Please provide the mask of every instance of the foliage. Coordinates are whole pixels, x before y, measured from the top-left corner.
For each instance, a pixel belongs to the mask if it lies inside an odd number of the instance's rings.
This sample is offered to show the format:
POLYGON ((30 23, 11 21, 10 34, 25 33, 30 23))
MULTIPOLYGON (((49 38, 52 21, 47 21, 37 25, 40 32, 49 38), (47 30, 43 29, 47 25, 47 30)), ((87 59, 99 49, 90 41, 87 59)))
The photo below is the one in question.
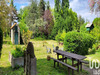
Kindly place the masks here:
POLYGON ((66 35, 66 31, 64 29, 62 33, 58 32, 58 33, 55 38, 56 41, 57 39, 58 43, 60 41, 64 41, 64 39, 66 35))
POLYGON ((11 51, 12 56, 16 58, 20 57, 24 57, 24 52, 20 46, 16 46, 16 48, 15 49, 11 51))
POLYGON ((59 42, 61 41, 61 37, 60 39, 61 35, 61 33, 57 32, 59 33, 55 36, 55 40, 59 42))
POLYGON ((1 53, 3 41, 3 33, 0 27, 0 56, 1 58, 1 53))
POLYGON ((44 0, 40 0, 39 7, 39 14, 41 18, 44 14, 45 8, 45 1, 44 0))
POLYGON ((95 42, 95 40, 93 36, 85 33, 81 33, 73 31, 72 32, 68 32, 65 37, 64 42, 64 50, 65 50, 75 53, 79 54, 84 55, 88 54, 88 49, 91 48, 92 48, 92 46, 95 42))
POLYGON ((23 29, 23 31, 22 35, 23 41, 25 46, 27 46, 27 45, 30 40, 32 33, 32 32, 28 30, 26 33, 23 29))
POLYGON ((91 34, 95 37, 97 41, 100 41, 100 18, 95 18, 93 22, 94 26, 94 28, 95 29, 91 30, 90 34, 91 34))
POLYGON ((95 54, 96 51, 95 48, 91 48, 93 49, 89 49, 89 54, 95 54))
POLYGON ((87 33, 87 30, 85 26, 88 24, 86 23, 84 23, 80 28, 80 32, 85 33, 87 33))
POLYGON ((3 32, 4 32, 8 31, 6 30, 9 29, 8 23, 10 21, 8 20, 9 18, 8 13, 9 15, 9 8, 6 2, 8 2, 4 0, 0 0, 0 26, 3 32))
POLYGON ((35 1, 32 0, 30 1, 32 1, 31 4, 31 5, 27 7, 28 13, 28 15, 26 15, 25 20, 25 22, 29 28, 30 31, 34 31, 35 30, 34 26, 35 20, 39 18, 39 13, 37 4, 37 0, 33 0, 35 1))
POLYGON ((23 29, 25 32, 28 30, 27 24, 26 26, 25 18, 28 14, 28 9, 26 8, 22 9, 20 9, 20 11, 19 18, 20 16, 19 23, 20 21, 19 25, 21 33, 23 33, 23 29))
POLYGON ((50 35, 54 25, 54 22, 53 17, 51 13, 50 9, 49 9, 45 11, 43 17, 43 18, 47 23, 46 25, 45 23, 44 32, 43 30, 44 35, 48 38, 50 35))
POLYGON ((55 7, 54 16, 55 18, 54 25, 51 36, 52 36, 52 40, 53 39, 55 38, 55 34, 56 36, 59 30, 62 34, 62 31, 63 29, 67 32, 74 30, 78 30, 76 31, 80 30, 77 28, 80 26, 78 22, 78 18, 76 13, 71 10, 73 9, 69 9, 69 1, 67 0, 63 0, 62 5, 61 2, 59 0, 55 0, 55 7))

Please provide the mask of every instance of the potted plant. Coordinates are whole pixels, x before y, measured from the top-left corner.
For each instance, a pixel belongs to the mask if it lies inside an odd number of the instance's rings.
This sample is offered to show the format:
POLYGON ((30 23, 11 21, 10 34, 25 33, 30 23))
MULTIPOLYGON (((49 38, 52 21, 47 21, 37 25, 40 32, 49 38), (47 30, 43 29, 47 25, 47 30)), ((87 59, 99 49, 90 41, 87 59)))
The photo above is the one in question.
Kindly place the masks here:
POLYGON ((15 68, 17 66, 24 66, 24 51, 20 46, 16 46, 16 48, 14 50, 13 49, 9 55, 9 59, 11 63, 12 68, 15 68))

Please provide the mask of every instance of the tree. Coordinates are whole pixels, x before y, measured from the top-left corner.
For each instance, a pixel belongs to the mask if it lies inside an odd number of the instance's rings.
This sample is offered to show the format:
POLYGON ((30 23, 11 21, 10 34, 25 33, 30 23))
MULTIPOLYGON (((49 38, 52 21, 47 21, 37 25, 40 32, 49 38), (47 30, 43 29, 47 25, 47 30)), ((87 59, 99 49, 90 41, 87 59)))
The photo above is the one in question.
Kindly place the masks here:
POLYGON ((33 30, 34 28, 34 24, 36 19, 40 18, 39 17, 38 15, 39 15, 37 3, 37 0, 32 1, 34 0, 32 0, 31 3, 31 5, 26 9, 30 10, 28 11, 28 15, 25 17, 25 21, 27 25, 28 26, 30 31, 35 31, 33 30))
POLYGON ((88 0, 89 2, 90 9, 93 13, 93 11, 98 12, 100 11, 100 0, 88 0))
POLYGON ((47 10, 50 10, 50 5, 48 0, 47 5, 47 10))
POLYGON ((9 8, 5 0, 1 0, 0 3, 0 26, 4 33, 5 32, 7 31, 9 20, 8 22, 9 16, 8 17, 9 12, 9 8))
POLYGON ((53 28, 54 24, 53 16, 52 15, 50 9, 49 9, 45 11, 44 14, 43 18, 45 22, 46 20, 47 24, 45 24, 44 33, 44 35, 48 38, 49 35, 51 35, 51 32, 53 28))
MULTIPOLYGON (((62 32, 63 29, 67 32, 74 30, 77 30, 78 28, 78 18, 76 13, 71 10, 73 9, 69 9, 69 0, 62 0, 62 4, 60 3, 56 4, 58 3, 55 3, 55 9, 60 8, 59 9, 59 11, 57 11, 55 10, 55 15, 54 13, 55 18, 55 22, 54 27, 52 33, 52 37, 55 37, 57 35, 58 31, 61 32, 62 32), (58 6, 59 4, 59 7, 58 6)), ((57 2, 56 0, 54 1, 57 2)))
POLYGON ((45 8, 45 1, 44 0, 40 0, 39 7, 39 14, 41 18, 44 14, 45 8))
POLYGON ((58 12, 59 12, 60 8, 60 0, 55 0, 55 9, 54 7, 55 13, 58 12))

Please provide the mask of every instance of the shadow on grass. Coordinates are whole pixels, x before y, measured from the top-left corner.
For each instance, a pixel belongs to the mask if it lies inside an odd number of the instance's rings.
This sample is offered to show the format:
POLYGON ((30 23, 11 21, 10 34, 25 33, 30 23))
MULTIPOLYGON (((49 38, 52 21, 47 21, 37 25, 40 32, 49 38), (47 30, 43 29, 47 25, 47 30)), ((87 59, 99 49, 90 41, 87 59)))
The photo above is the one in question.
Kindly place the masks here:
MULTIPOLYGON (((37 59, 37 75, 68 75, 68 68, 60 64, 59 67, 57 67, 57 63, 56 63, 56 67, 54 68, 54 61, 51 59, 49 62, 47 59, 37 59)), ((77 71, 74 71, 74 75, 89 75, 87 71, 84 71, 84 70, 82 72, 79 72, 79 73, 77 71)), ((72 70, 70 70, 70 73, 72 73, 72 70)), ((71 74, 70 74, 71 75, 71 74)))
MULTIPOLYGON (((54 61, 52 59, 49 61, 46 59, 37 59, 37 75, 68 75, 68 71, 67 67, 64 66, 60 64, 58 68, 56 63, 56 67, 54 69, 54 61)), ((0 67, 0 75, 24 75, 24 69, 25 68, 21 67, 17 69, 12 69, 10 65, 9 67, 0 67)), ((76 71, 74 71, 74 75, 90 75, 85 71, 83 71, 79 73, 76 71)), ((70 73, 72 73, 71 71, 70 69, 70 73)), ((71 75, 72 74, 70 74, 70 75, 71 75)))
POLYGON ((10 66, 8 67, 0 67, 0 75, 24 75, 24 68, 22 67, 14 69, 10 66))

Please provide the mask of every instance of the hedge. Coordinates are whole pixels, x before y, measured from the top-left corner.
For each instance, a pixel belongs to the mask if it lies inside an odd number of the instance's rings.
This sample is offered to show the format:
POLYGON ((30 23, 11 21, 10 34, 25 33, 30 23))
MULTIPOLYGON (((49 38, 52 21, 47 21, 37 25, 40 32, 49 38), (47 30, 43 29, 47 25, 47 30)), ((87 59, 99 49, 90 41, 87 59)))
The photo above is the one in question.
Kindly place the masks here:
POLYGON ((72 32, 68 32, 65 37, 64 42, 64 50, 66 50, 77 54, 84 55, 88 54, 88 49, 91 48, 92 48, 92 46, 95 42, 96 41, 93 36, 88 34, 79 32, 71 31, 72 32))

